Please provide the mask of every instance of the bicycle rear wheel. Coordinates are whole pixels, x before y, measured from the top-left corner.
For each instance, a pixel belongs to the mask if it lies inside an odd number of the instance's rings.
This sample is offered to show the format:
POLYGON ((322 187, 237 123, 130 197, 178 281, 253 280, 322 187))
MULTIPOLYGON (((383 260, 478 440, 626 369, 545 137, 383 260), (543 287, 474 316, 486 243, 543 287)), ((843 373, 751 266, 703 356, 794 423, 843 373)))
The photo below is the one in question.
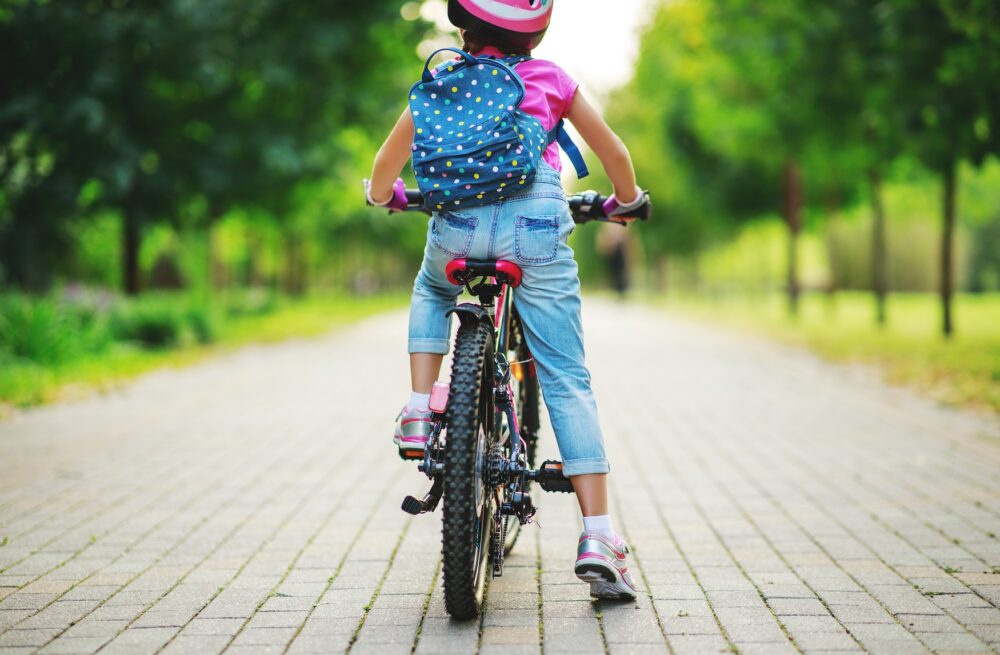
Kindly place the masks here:
POLYGON ((493 425, 494 411, 493 385, 494 381, 493 335, 491 326, 481 323, 459 327, 454 352, 446 436, 443 501, 442 563, 445 603, 448 613, 457 619, 469 619, 478 615, 482 603, 494 507, 492 490, 488 486, 488 457, 496 438, 493 425))
MULTIPOLYGON (((539 387, 533 360, 524 336, 524 331, 519 317, 515 309, 511 320, 512 366, 514 372, 512 382, 516 413, 519 423, 520 435, 524 441, 525 460, 529 468, 535 468, 538 432, 540 424, 539 405, 539 387)), ((504 516, 504 556, 510 553, 521 531, 521 524, 515 516, 504 516)), ((525 480, 523 491, 530 492, 531 481, 525 480)))

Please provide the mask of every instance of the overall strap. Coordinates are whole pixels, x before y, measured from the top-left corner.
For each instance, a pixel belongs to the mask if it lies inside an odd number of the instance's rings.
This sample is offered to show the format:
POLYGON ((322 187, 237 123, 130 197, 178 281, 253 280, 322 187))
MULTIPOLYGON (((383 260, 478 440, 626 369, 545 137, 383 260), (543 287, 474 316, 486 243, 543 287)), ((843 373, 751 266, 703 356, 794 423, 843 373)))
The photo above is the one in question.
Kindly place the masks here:
POLYGON ((525 55, 514 55, 510 56, 504 57, 500 60, 506 63, 512 68, 521 63, 525 61, 532 60, 532 57, 525 55))
POLYGON ((565 128, 564 120, 560 119, 560 121, 549 131, 547 143, 551 144, 556 141, 569 158, 575 169, 579 180, 589 176, 589 171, 582 154, 565 128))

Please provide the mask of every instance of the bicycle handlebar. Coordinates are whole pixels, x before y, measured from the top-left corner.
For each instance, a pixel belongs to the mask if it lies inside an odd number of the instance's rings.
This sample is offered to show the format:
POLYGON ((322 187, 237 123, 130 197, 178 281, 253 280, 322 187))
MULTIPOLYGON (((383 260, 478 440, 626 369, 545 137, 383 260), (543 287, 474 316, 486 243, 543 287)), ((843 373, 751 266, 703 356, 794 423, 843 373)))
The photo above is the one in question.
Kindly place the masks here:
MULTIPOLYGON (((608 197, 595 191, 586 191, 581 193, 568 196, 567 200, 574 220, 579 225, 590 221, 609 222, 627 226, 632 220, 649 220, 651 213, 651 203, 647 202, 633 212, 609 217, 604 210, 604 204, 608 197)), ((420 211, 428 214, 432 213, 424 205, 423 197, 419 190, 406 188, 405 192, 407 203, 406 209, 397 211, 420 211)))

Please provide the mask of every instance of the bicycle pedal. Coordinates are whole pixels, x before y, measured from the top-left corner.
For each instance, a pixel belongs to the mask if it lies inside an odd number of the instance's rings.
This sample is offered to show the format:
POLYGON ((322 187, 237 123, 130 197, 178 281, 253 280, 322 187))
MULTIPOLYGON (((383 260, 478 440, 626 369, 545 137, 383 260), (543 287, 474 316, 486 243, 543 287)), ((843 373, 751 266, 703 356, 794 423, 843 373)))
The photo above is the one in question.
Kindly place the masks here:
POLYGON ((574 489, 570 480, 563 472, 563 465, 561 461, 553 460, 546 460, 538 469, 537 481, 544 491, 556 492, 573 493, 574 489))
POLYGON ((424 460, 424 450, 399 450, 399 454, 401 459, 409 461, 418 460, 424 460))
POLYGON ((408 494, 404 499, 402 503, 401 508, 403 511, 413 515, 418 515, 426 511, 426 507, 424 502, 408 494))

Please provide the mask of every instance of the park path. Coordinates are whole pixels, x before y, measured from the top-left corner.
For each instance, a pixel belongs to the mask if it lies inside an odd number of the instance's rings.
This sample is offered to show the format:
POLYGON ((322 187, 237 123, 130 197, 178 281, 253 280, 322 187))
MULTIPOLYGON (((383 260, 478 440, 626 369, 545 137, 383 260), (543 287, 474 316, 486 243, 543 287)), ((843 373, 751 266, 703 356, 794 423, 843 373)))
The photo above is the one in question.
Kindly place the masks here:
MULTIPOLYGON (((867 371, 824 363, 807 354, 631 305, 588 299, 584 305, 588 351, 611 460, 612 515, 633 546, 632 568, 646 592, 633 604, 594 603, 572 573, 579 522, 572 495, 544 494, 537 524, 523 533, 502 577, 492 581, 481 622, 453 623, 444 614, 439 575, 439 514, 411 517, 398 510, 403 495, 423 493, 426 484, 412 464, 397 460, 390 440, 393 418, 406 393, 405 314, 379 316, 320 339, 244 349, 188 369, 157 372, 106 396, 29 411, 0 426, 0 653, 412 653, 654 653, 987 652, 1000 650, 1000 432, 996 423, 940 407, 879 383, 867 371)), ((543 433, 543 454, 555 455, 550 432, 543 433)))

